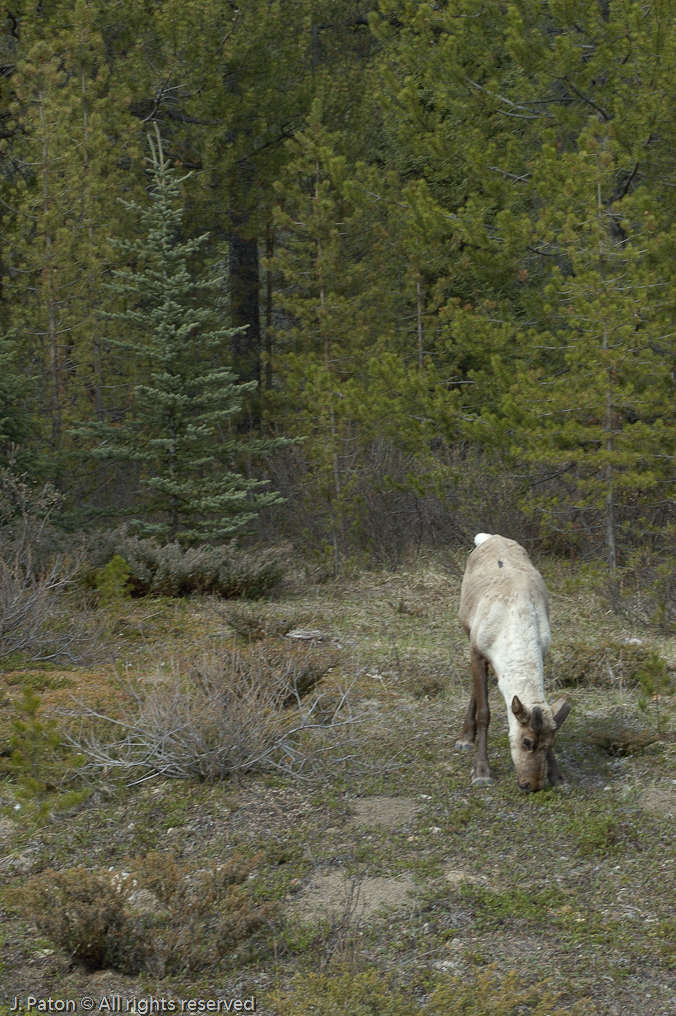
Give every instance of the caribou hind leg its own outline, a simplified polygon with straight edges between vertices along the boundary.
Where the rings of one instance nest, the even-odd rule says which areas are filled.
[[[460,750],[473,748],[476,734],[476,695],[473,693],[471,697],[465,718],[462,732],[455,745],[456,750]]]
[[[488,687],[487,660],[472,647],[471,652],[471,662],[474,685],[474,696],[476,700],[476,724],[478,736],[477,754],[472,783],[488,783],[492,782],[490,767],[487,756],[487,735],[490,718],[490,712],[488,700]]]

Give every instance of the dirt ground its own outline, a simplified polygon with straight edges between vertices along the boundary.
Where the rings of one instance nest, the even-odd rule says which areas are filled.
[[[304,978],[373,972],[393,998],[409,999],[409,1011],[423,1013],[437,986],[478,976],[492,964],[499,980],[515,969],[523,985],[541,982],[559,996],[558,1011],[614,1016],[671,1016],[676,1010],[676,755],[670,696],[661,698],[663,728],[660,740],[620,754],[603,750],[593,737],[618,719],[639,733],[655,725],[651,703],[643,710],[636,679],[613,682],[605,675],[572,687],[550,675],[550,695],[570,697],[574,710],[557,738],[557,755],[568,781],[563,789],[520,795],[509,755],[504,704],[493,686],[489,755],[495,779],[491,786],[471,785],[472,754],[453,751],[469,692],[466,641],[456,619],[459,585],[458,568],[430,560],[398,573],[370,573],[319,586],[291,583],[279,596],[249,609],[297,619],[297,626],[320,634],[306,649],[320,654],[328,644],[340,656],[321,686],[330,691],[351,684],[352,709],[360,717],[349,762],[327,763],[309,779],[256,773],[213,784],[157,778],[133,787],[109,772],[91,780],[89,798],[36,831],[10,818],[14,788],[7,778],[0,787],[8,812],[0,821],[0,1015],[15,997],[95,998],[97,1011],[103,996],[213,999],[256,996],[256,1012],[286,1012],[278,1000]],[[51,869],[125,870],[155,851],[198,871],[242,855],[253,865],[244,885],[253,905],[275,907],[268,934],[224,952],[219,963],[199,970],[168,973],[149,966],[139,974],[87,969],[39,932],[15,892],[30,878]],[[210,599],[184,602],[127,603],[117,609],[135,635],[119,646],[124,677],[140,677],[219,640],[226,652],[238,643],[221,604]],[[542,562],[552,599],[553,660],[565,660],[572,647],[630,644],[632,638],[674,660],[672,641],[616,618],[589,586],[561,564]],[[38,686],[46,716],[82,697],[114,712],[120,705],[117,666],[59,672],[68,686],[50,687],[51,672],[24,670],[3,675],[0,729],[6,736],[25,682]]]

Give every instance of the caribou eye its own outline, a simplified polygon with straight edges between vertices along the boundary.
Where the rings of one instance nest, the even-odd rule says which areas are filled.
[[[523,738],[522,745],[529,751],[533,751],[535,747],[534,741],[528,738]]]

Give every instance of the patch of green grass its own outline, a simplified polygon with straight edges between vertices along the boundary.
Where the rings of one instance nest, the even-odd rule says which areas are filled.
[[[289,989],[272,994],[271,1001],[280,1016],[302,1016],[306,1014],[316,1016],[337,1016],[341,1014],[348,1016],[408,1016],[418,1008],[409,992],[395,985],[392,980],[373,971],[354,973],[349,971],[338,975],[330,976],[312,973],[298,976]]]
[[[668,919],[660,922],[655,933],[655,937],[657,946],[657,951],[668,969],[676,969],[676,919]]]
[[[36,673],[30,671],[26,672],[15,671],[5,675],[5,682],[11,686],[16,686],[33,691],[56,690],[73,687],[75,683],[73,678],[61,674],[55,675],[46,670]],[[64,669],[59,666],[59,670]]]
[[[425,1008],[426,1016],[527,1016],[565,1016],[591,1014],[596,1011],[590,998],[572,999],[546,981],[530,985],[525,985],[515,971],[501,977],[491,966],[485,972],[476,970],[472,979],[460,978],[449,978],[433,992]]]
[[[613,810],[606,811],[598,808],[586,810],[582,815],[575,815],[571,824],[571,829],[577,840],[577,850],[581,856],[594,856],[605,857],[618,854],[625,850],[637,851],[641,849],[640,832],[636,822],[627,814],[617,813]]]
[[[307,921],[291,916],[280,928],[277,936],[276,947],[279,955],[294,956],[301,956],[306,963],[312,958],[319,960],[325,952],[327,941],[331,933],[332,927],[331,922],[324,918],[316,921]]]
[[[39,671],[43,672],[60,671],[74,671],[76,667],[61,663],[57,664],[49,660],[37,661],[32,660],[25,652],[18,652],[6,655],[2,659],[2,670],[5,674],[6,680],[8,674],[18,671]]]
[[[527,921],[535,924],[546,923],[548,916],[558,908],[566,905],[567,896],[559,888],[554,886],[546,890],[512,887],[504,891],[495,891],[476,884],[464,883],[460,886],[460,896],[470,904],[474,912],[477,930],[493,930],[509,920]]]
[[[476,970],[472,978],[446,978],[432,990],[424,1007],[417,1000],[411,986],[399,983],[392,977],[372,969],[356,971],[348,970],[333,975],[312,973],[298,975],[287,989],[274,992],[269,999],[279,1016],[340,1016],[410,1016],[415,1013],[424,1013],[428,1016],[566,1016],[590,1014],[594,1012],[590,999],[584,998],[573,1000],[546,982],[529,985],[523,984],[514,972],[501,976],[491,968],[482,972]],[[422,981],[417,988],[429,987]]]

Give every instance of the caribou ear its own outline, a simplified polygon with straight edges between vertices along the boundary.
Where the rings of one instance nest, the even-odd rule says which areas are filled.
[[[556,702],[552,708],[554,722],[557,730],[561,727],[563,723],[571,711],[572,707],[570,702],[562,699]]]
[[[538,706],[534,706],[532,710],[530,721],[530,726],[533,731],[538,732],[542,731],[543,727],[543,716],[541,708]]]
[[[519,722],[523,724],[528,724],[530,717],[529,711],[524,707],[519,698],[515,695],[512,701],[511,708],[513,713]]]

